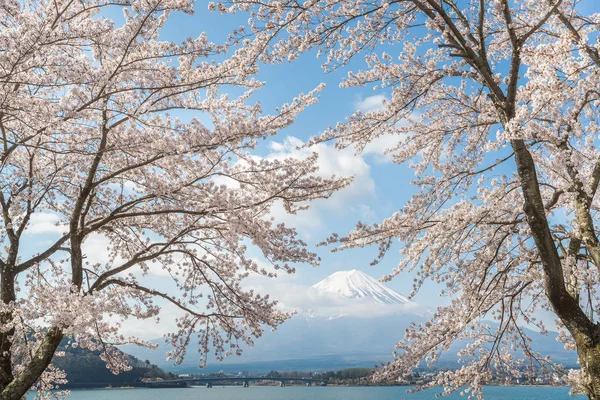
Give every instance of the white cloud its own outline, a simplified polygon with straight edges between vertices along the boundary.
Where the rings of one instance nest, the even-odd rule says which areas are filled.
[[[175,305],[161,298],[155,298],[153,303],[161,308],[157,320],[153,318],[145,319],[130,318],[122,322],[122,333],[126,336],[134,336],[146,340],[151,340],[163,337],[166,333],[177,332],[176,318],[184,316],[185,312]],[[283,271],[277,271],[278,278],[267,278],[257,274],[252,274],[243,281],[243,289],[262,287],[261,294],[280,293],[272,288],[282,285],[286,287],[295,286],[294,282],[298,279],[298,274],[288,274]],[[164,272],[155,273],[151,272],[148,276],[137,275],[142,285],[166,292],[177,297],[181,295],[168,274],[161,277]],[[262,258],[252,258],[261,267],[273,272],[272,266]],[[197,304],[188,306],[201,312],[205,311],[206,300],[202,301]],[[196,290],[207,293],[209,286],[196,287]],[[114,321],[119,321],[115,316]],[[157,266],[162,271],[163,269]]]
[[[387,99],[386,95],[376,95],[365,97],[367,98],[356,100],[355,105],[356,109],[362,112],[377,111],[383,109],[383,104]]]
[[[93,264],[99,263],[100,264],[105,264],[111,262],[109,251],[111,243],[110,239],[104,235],[96,233],[89,234],[82,245],[82,251],[85,255],[87,261]],[[117,263],[124,260],[119,259],[114,261]]]
[[[373,155],[375,163],[384,163],[391,162],[392,158],[389,154],[386,154],[386,150],[390,149],[394,147],[398,144],[399,137],[395,135],[384,135],[374,139],[366,145],[361,154],[369,155]]]
[[[334,174],[340,177],[356,176],[355,184],[363,186],[372,190],[373,182],[369,174],[369,166],[360,156],[356,156],[350,149],[340,151],[324,143],[320,143],[306,148],[303,141],[293,136],[287,136],[282,143],[271,141],[268,147],[272,150],[267,157],[269,159],[279,159],[289,157],[300,159],[308,157],[313,153],[319,154],[318,164],[319,170],[317,176],[328,177]]]
[[[183,316],[185,312],[176,306],[170,303],[157,299],[154,303],[161,307],[157,320],[153,318],[145,319],[129,318],[125,321],[121,322],[122,326],[121,332],[126,338],[131,336],[145,340],[152,340],[163,337],[165,334],[177,331],[176,318]]]
[[[398,136],[394,135],[384,135],[376,138],[366,145],[360,154],[369,155],[374,155],[374,161],[377,163],[385,163],[391,161],[391,157],[385,153],[385,151],[395,146],[398,142]],[[355,105],[356,110],[363,112],[363,113],[382,110],[384,106],[384,102],[389,99],[384,95],[380,94],[367,97],[363,99],[361,98],[355,102],[354,107]]]
[[[392,158],[386,151],[395,147],[403,136],[403,134],[384,134],[375,138],[365,146],[361,153],[364,155],[373,155],[375,163],[384,163],[391,162]],[[356,110],[363,112],[378,111],[382,110],[384,106],[384,102],[389,99],[384,95],[374,95],[359,100],[354,103]],[[396,127],[406,127],[409,125],[408,120],[403,119],[395,124]],[[411,119],[418,119],[421,115],[417,112],[413,112],[410,116]]]
[[[93,233],[87,236],[82,246],[82,251],[86,258],[86,261],[92,264],[100,264],[104,265],[109,264],[109,268],[114,268],[126,262],[127,260],[117,255],[114,259],[111,259],[111,250],[113,245],[110,239],[105,235],[98,233]],[[135,266],[123,273],[125,275],[132,273],[137,279],[141,279],[147,276],[162,279],[164,284],[164,278],[171,279],[171,275],[162,263],[156,260],[151,260],[146,262],[149,266],[148,274],[144,274],[140,266]],[[179,268],[177,264],[183,260],[183,256],[173,256],[173,262],[166,267],[171,266],[173,272]],[[152,242],[157,242],[161,239],[157,237],[152,237]]]
[[[316,175],[324,177],[354,177],[353,182],[347,187],[335,193],[328,199],[312,201],[308,210],[301,211],[296,215],[287,214],[281,204],[276,204],[272,209],[272,216],[279,222],[283,222],[302,231],[304,235],[310,237],[310,233],[323,227],[323,219],[327,213],[342,213],[352,209],[352,205],[361,199],[374,195],[375,185],[370,173],[370,167],[361,155],[356,155],[352,149],[338,150],[322,142],[306,148],[300,139],[289,136],[282,142],[270,142],[271,153],[266,158],[273,159],[290,157],[295,158],[305,158],[316,152],[319,157],[317,163],[319,170]]]
[[[62,234],[68,229],[66,225],[60,224],[59,225],[60,219],[59,215],[47,212],[39,212],[31,215],[30,222],[25,232],[28,234]]]
[[[375,210],[371,207],[369,205],[363,204],[359,204],[353,207],[353,208],[360,217],[361,222],[375,222],[377,219],[377,214]]]
[[[333,319],[343,316],[347,316],[363,318],[375,318],[390,315],[425,315],[429,312],[424,306],[413,302],[405,304],[385,304],[375,303],[369,299],[347,298],[336,294],[323,291],[295,282],[298,274],[290,275],[282,273],[276,278],[269,278],[256,275],[252,275],[244,280],[243,285],[244,290],[253,289],[262,294],[267,294],[278,301],[278,308],[287,312],[296,311],[299,318],[310,318]],[[183,315],[183,311],[170,303],[157,299],[155,303],[161,307],[158,322],[153,319],[142,320],[131,318],[123,322],[122,333],[126,336],[132,335],[147,340],[159,338],[168,332],[173,332],[177,330],[175,319]]]

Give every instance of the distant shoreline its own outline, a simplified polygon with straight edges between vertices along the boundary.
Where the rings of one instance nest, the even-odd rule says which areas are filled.
[[[78,387],[66,387],[60,389],[62,390],[75,390],[79,391],[96,390],[113,390],[136,389],[186,389],[201,388],[205,385],[172,386],[157,386],[128,386],[112,387],[108,386],[104,387],[90,387],[86,388]],[[382,387],[414,387],[417,385],[401,383],[403,384],[376,385],[342,384],[330,384],[323,386],[319,385],[315,385],[311,387],[361,387],[365,388]],[[568,385],[530,384],[517,384],[513,385],[493,384],[488,384],[483,387],[569,387]],[[234,387],[242,388],[242,385],[214,385],[213,388]],[[267,385],[255,384],[251,387],[279,387],[276,385]],[[289,384],[290,387],[306,387],[305,385],[299,384]]]

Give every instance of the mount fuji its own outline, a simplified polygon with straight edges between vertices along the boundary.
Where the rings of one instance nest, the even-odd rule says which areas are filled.
[[[268,331],[239,357],[231,357],[221,362],[210,359],[205,371],[238,371],[242,369],[257,372],[266,372],[270,370],[310,370],[335,369],[357,366],[369,367],[392,359],[392,354],[396,344],[410,324],[424,322],[429,318],[427,310],[364,273],[357,270],[336,272],[310,287],[297,286],[288,291],[287,308],[293,308],[298,313],[273,332]],[[168,349],[162,338],[152,341],[160,346],[154,351],[126,345],[122,350],[140,359],[147,359],[163,368],[181,373],[198,371],[196,352],[190,345],[185,362],[174,368],[164,357]],[[569,363],[574,362],[572,354],[567,354],[555,340],[555,335],[544,336],[536,332],[528,331],[536,346],[536,350],[560,358]],[[456,352],[463,344],[443,355],[440,360],[447,364],[455,365]]]
[[[408,299],[389,288],[368,275],[358,270],[354,269],[350,271],[338,271],[311,287],[315,289],[339,295],[348,298],[365,299],[369,299],[376,303],[385,304],[406,304],[411,303]]]
[[[287,308],[295,310],[296,314],[273,332],[268,331],[239,357],[231,357],[219,363],[209,361],[208,370],[247,369],[303,369],[342,368],[350,366],[372,366],[382,361],[390,360],[396,343],[402,336],[405,329],[413,322],[425,322],[423,308],[366,274],[358,270],[336,272],[312,286],[296,286],[290,290],[290,299],[285,301]],[[122,350],[141,359],[147,359],[163,368],[173,370],[172,365],[165,361],[165,354],[168,349],[161,338],[152,341],[160,346],[155,351],[126,345]],[[189,347],[186,361],[175,369],[179,372],[197,370],[197,353]]]

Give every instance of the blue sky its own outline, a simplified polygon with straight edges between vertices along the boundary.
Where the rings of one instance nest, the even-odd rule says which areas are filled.
[[[359,219],[364,222],[377,222],[387,217],[402,206],[416,190],[410,183],[415,174],[407,166],[392,164],[380,152],[388,145],[393,144],[393,138],[384,139],[369,147],[365,154],[355,155],[351,151],[337,152],[329,145],[320,145],[319,151],[325,171],[343,175],[355,175],[355,181],[352,186],[337,194],[330,200],[316,202],[311,209],[295,218],[285,218],[286,221],[297,227],[303,237],[313,246],[333,232],[347,233]],[[280,144],[291,143],[295,140],[305,141],[359,109],[377,108],[386,92],[374,92],[370,87],[345,89],[339,88],[339,83],[349,70],[360,68],[361,60],[355,60],[348,67],[325,74],[321,67],[323,60],[316,57],[316,52],[308,52],[291,64],[263,65],[258,77],[266,83],[253,98],[261,103],[265,112],[269,112],[281,104],[289,101],[300,92],[306,93],[323,81],[327,88],[320,94],[318,103],[306,109],[294,124],[270,140]],[[326,247],[316,249],[322,259],[321,267],[299,266],[294,277],[285,279],[299,285],[311,285],[338,270],[359,269],[377,278],[391,271],[399,260],[399,244],[396,244],[381,263],[373,267],[369,265],[377,253],[377,248],[355,249],[331,254]],[[174,41],[206,31],[210,40],[217,42],[224,40],[232,29],[246,22],[247,14],[227,15],[207,12],[204,1],[196,3],[196,15],[175,15],[166,26],[164,37]],[[449,303],[449,299],[438,297],[439,285],[428,281],[413,300],[427,307],[433,308]],[[411,292],[414,274],[404,273],[388,283],[391,288],[405,295]],[[584,0],[577,6],[583,14],[600,11],[598,0]],[[257,150],[265,156],[273,147],[272,143],[266,143]],[[553,327],[554,315],[539,315]]]
[[[261,281],[248,283],[274,298],[283,297],[294,291],[294,304],[284,304],[296,308],[315,304],[314,299],[308,299],[302,304],[301,295],[306,289],[336,271],[358,269],[376,278],[391,272],[398,262],[398,249],[393,249],[381,263],[374,267],[368,266],[377,254],[377,248],[351,250],[332,254],[328,248],[315,248],[316,244],[335,232],[343,234],[352,229],[359,220],[363,222],[379,222],[401,207],[415,190],[409,184],[415,175],[405,166],[392,165],[381,153],[385,147],[394,143],[384,138],[366,149],[364,154],[356,155],[352,148],[339,152],[333,148],[333,142],[302,151],[307,155],[313,150],[320,154],[319,164],[324,175],[355,176],[354,183],[328,200],[315,201],[309,210],[301,212],[296,216],[286,216],[280,209],[275,211],[276,218],[296,227],[303,239],[309,243],[310,250],[317,252],[322,259],[321,266],[298,265],[294,276],[287,275],[267,286]],[[261,144],[256,151],[259,156],[297,155],[296,146],[314,136],[359,109],[365,110],[380,106],[385,92],[375,92],[369,88],[353,89],[339,89],[339,83],[348,70],[342,70],[324,74],[315,52],[303,54],[294,64],[262,65],[258,78],[266,83],[250,100],[260,102],[265,113],[273,113],[275,108],[290,101],[300,93],[307,93],[323,82],[327,88],[320,94],[318,103],[306,109],[293,125]],[[195,15],[176,13],[170,16],[165,29],[161,32],[160,39],[179,42],[206,32],[210,41],[222,44],[232,30],[246,22],[247,15],[224,15],[208,12],[205,1],[197,1]],[[22,252],[34,253],[53,242],[65,228],[57,225],[58,217],[47,212],[33,216]],[[127,322],[125,334],[136,334],[145,339],[154,339],[171,330],[173,317],[178,312],[167,304],[162,324],[158,326],[151,322]],[[84,244],[84,252],[90,262],[107,262],[108,239],[99,235],[90,235]],[[449,301],[438,299],[435,284],[428,284],[414,300],[424,306],[432,308]],[[406,296],[412,288],[413,276],[403,275],[387,285]],[[159,270],[147,278],[150,284],[162,288],[170,284]],[[119,23],[123,17],[120,11],[116,8],[105,15]],[[251,255],[260,260],[260,254],[255,250]]]
[[[280,285],[272,285],[274,295],[291,287],[310,286],[336,271],[341,270],[359,269],[376,278],[391,272],[399,260],[398,245],[394,246],[381,263],[373,267],[368,265],[377,254],[377,248],[355,249],[331,254],[327,248],[314,248],[315,244],[335,232],[343,234],[352,229],[357,221],[377,222],[387,217],[402,206],[416,190],[409,183],[415,176],[407,166],[391,164],[380,152],[393,143],[393,138],[384,138],[367,148],[364,154],[355,155],[351,149],[340,152],[334,149],[332,143],[319,145],[315,150],[320,154],[323,173],[334,173],[340,176],[355,175],[355,181],[350,187],[334,195],[331,199],[315,202],[309,211],[302,212],[296,217],[287,217],[280,213],[276,216],[297,227],[301,235],[322,258],[321,266],[316,268],[306,265],[298,266],[296,275],[282,278]],[[274,108],[293,99],[297,94],[310,91],[323,82],[328,86],[320,95],[318,103],[306,109],[293,125],[264,143],[256,150],[261,157],[276,154],[293,154],[298,143],[316,135],[358,109],[366,110],[380,105],[385,92],[375,92],[369,88],[340,89],[338,85],[347,72],[347,68],[324,75],[321,65],[323,61],[316,58],[315,51],[303,55],[293,64],[263,65],[258,78],[266,82],[265,86],[258,90],[251,100],[261,102],[265,113],[272,112]],[[195,15],[177,14],[172,15],[161,35],[161,39],[179,41],[207,32],[209,39],[217,43],[223,43],[230,31],[246,21],[247,15],[224,15],[208,12],[205,1],[197,1]],[[439,286],[429,281],[413,300],[426,307],[433,308],[448,303],[449,299],[437,297]],[[50,217],[49,221],[38,220],[35,236],[38,243],[49,241],[56,232]],[[404,273],[388,283],[391,288],[405,295],[411,291],[414,275]],[[92,238],[86,249],[90,255],[102,256],[102,238]],[[597,0],[588,0],[582,4],[588,11],[598,7]],[[355,61],[351,68],[359,67],[360,61]]]
[[[298,227],[301,235],[323,259],[321,266],[316,268],[305,265],[298,266],[295,276],[284,278],[302,285],[311,285],[338,270],[359,269],[377,278],[391,271],[398,261],[397,249],[393,249],[379,266],[369,267],[370,262],[377,254],[377,248],[352,250],[331,254],[327,248],[315,248],[314,244],[322,240],[334,232],[342,234],[352,229],[357,221],[376,222],[388,216],[403,205],[414,189],[409,185],[414,173],[406,167],[392,164],[379,152],[386,146],[384,140],[369,149],[368,154],[356,155],[350,150],[340,153],[333,149],[333,144],[321,145],[318,150],[323,164],[328,164],[322,173],[331,172],[337,175],[355,175],[355,181],[350,187],[335,195],[331,200],[319,201],[309,211],[299,214],[297,218],[283,218],[289,223]],[[351,89],[340,89],[339,82],[346,75],[347,69],[324,74],[315,52],[303,54],[294,64],[262,65],[258,78],[267,83],[253,95],[252,101],[260,101],[265,113],[273,112],[274,108],[293,99],[298,93],[311,91],[323,81],[327,88],[320,94],[318,103],[306,109],[293,125],[259,146],[257,153],[266,157],[279,144],[284,146],[283,152],[291,151],[297,140],[306,141],[360,108],[365,109],[378,106],[384,93],[376,92],[369,88]],[[209,40],[222,44],[232,29],[246,22],[247,15],[224,15],[208,12],[205,1],[198,1],[194,16],[181,13],[172,15],[161,35],[161,39],[179,41],[207,32]],[[415,300],[433,308],[441,303],[432,287],[422,292]],[[407,295],[412,286],[412,276],[400,276],[388,285],[396,290]]]
[[[409,185],[414,176],[412,171],[406,167],[392,164],[375,151],[384,149],[381,145],[367,154],[354,156],[353,151],[336,152],[330,142],[321,156],[327,164],[335,164],[340,168],[330,171],[340,175],[347,173],[355,174],[355,183],[349,188],[335,195],[333,201],[319,201],[315,206],[316,210],[307,212],[311,217],[318,213],[319,221],[314,221],[314,228],[299,226],[301,232],[313,245],[333,232],[344,233],[351,229],[358,220],[373,222],[383,219],[402,206],[414,189]],[[262,103],[265,113],[284,103],[289,101],[299,93],[311,91],[321,82],[326,84],[325,90],[320,94],[318,103],[306,109],[294,124],[269,140],[282,143],[291,137],[306,141],[360,108],[368,108],[380,105],[382,92],[374,92],[371,88],[349,89],[339,89],[339,82],[347,72],[346,68],[325,75],[321,67],[322,60],[317,58],[315,52],[304,53],[294,64],[262,65],[258,78],[266,82],[253,98]],[[318,252],[323,259],[321,267],[315,268],[305,267],[297,269],[298,280],[307,284],[312,284],[339,269],[361,269],[376,277],[389,273],[397,261],[391,256],[380,266],[369,268],[369,264],[376,254],[376,249],[354,250],[330,255],[326,248],[318,248]],[[179,34],[200,27],[214,40],[221,40],[230,31],[221,21],[230,19],[235,27],[237,16],[207,13],[200,1],[196,6],[197,12],[194,16],[178,16],[172,19],[166,30],[172,32],[174,26]],[[390,286],[407,293],[412,283],[404,284],[399,280]],[[264,155],[268,152],[269,142],[257,150]]]

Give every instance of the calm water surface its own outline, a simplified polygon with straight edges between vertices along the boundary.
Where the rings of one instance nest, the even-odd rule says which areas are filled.
[[[251,387],[247,388],[237,387],[216,387],[208,389],[203,387],[199,387],[180,389],[115,389],[93,390],[73,390],[68,400],[98,400],[102,399],[117,400],[433,400],[439,391],[429,391],[410,394],[406,393],[407,387],[264,387]],[[488,387],[483,390],[487,400],[550,400],[573,399],[568,394],[569,388],[558,387]],[[467,399],[456,394],[443,399]],[[577,397],[578,400],[584,400],[586,397]],[[32,394],[28,399],[34,399]]]

